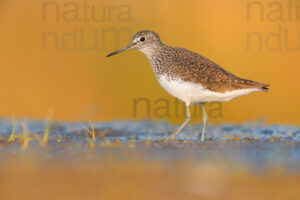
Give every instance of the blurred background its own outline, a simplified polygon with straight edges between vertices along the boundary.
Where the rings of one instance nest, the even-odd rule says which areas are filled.
[[[86,1],[72,0],[36,1],[0,0],[0,89],[1,93],[0,104],[0,117],[11,117],[14,113],[15,117],[45,118],[50,109],[54,109],[54,119],[63,121],[129,119],[142,119],[147,118],[168,120],[176,124],[183,120],[182,105],[177,108],[173,98],[163,90],[157,81],[147,58],[140,52],[130,51],[108,59],[107,54],[128,44],[133,34],[139,30],[150,29],[158,33],[164,43],[173,46],[185,47],[207,57],[234,74],[241,77],[271,84],[271,93],[255,93],[227,103],[207,105],[211,123],[230,122],[238,123],[252,120],[265,119],[268,124],[278,123],[299,125],[300,99],[298,79],[300,70],[300,4],[298,0],[265,1],[237,0],[220,1],[216,0],[194,0],[182,1],[166,0],[162,1],[156,0],[147,1],[133,0],[90,0]],[[194,121],[201,121],[198,117]]]
[[[300,69],[300,0],[184,0],[0,0],[0,200],[17,199],[103,199],[228,199],[232,200],[249,199],[299,200],[300,176],[300,128],[300,86],[298,82]],[[147,28],[158,33],[165,44],[190,49],[210,59],[240,77],[271,84],[269,93],[258,92],[224,103],[206,104],[210,124],[207,128],[207,141],[200,142],[199,131],[201,127],[201,111],[199,106],[194,106],[191,110],[194,124],[187,126],[174,142],[157,141],[173,133],[176,127],[162,120],[178,124],[185,119],[185,109],[183,104],[168,94],[158,83],[146,56],[137,51],[129,51],[107,59],[106,54],[128,45],[134,33]],[[149,118],[160,121],[136,121]]]

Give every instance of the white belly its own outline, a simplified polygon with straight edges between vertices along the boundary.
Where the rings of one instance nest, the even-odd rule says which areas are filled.
[[[229,91],[224,93],[216,92],[211,91],[202,86],[201,84],[189,82],[186,82],[180,79],[176,80],[170,80],[166,77],[164,76],[160,76],[162,77],[158,77],[158,79],[161,85],[167,92],[173,96],[178,98],[183,101],[188,105],[196,103],[216,102],[219,101],[229,101],[237,97],[245,95],[251,93],[255,91],[260,91],[260,89],[256,88],[245,89],[241,89],[233,91]]]

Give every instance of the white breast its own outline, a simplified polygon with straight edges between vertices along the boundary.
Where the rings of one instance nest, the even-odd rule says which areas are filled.
[[[185,102],[188,105],[196,103],[216,102],[221,101],[229,101],[237,97],[245,95],[251,93],[255,91],[261,91],[258,88],[242,89],[232,91],[224,92],[226,93],[214,92],[209,90],[202,86],[201,84],[189,82],[186,82],[180,79],[174,80],[170,80],[165,76],[159,76],[161,77],[157,77],[162,87],[169,93],[173,96],[178,98]]]

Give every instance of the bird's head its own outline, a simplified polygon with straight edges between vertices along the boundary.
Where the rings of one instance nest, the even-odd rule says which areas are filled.
[[[125,51],[128,50],[132,49],[136,49],[142,52],[147,55],[151,55],[155,50],[155,49],[161,45],[162,45],[162,42],[161,42],[158,34],[152,31],[148,30],[144,30],[142,31],[136,32],[132,38],[131,43],[127,46],[123,48],[113,52],[107,55],[107,57],[109,57]]]

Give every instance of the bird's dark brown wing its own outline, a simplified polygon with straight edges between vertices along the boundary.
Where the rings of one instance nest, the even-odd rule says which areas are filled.
[[[176,56],[180,59],[175,59],[175,63],[173,63],[173,71],[174,71],[181,76],[179,77],[185,81],[188,81],[201,84],[208,89],[213,91],[220,92],[224,92],[231,91],[239,89],[256,88],[261,89],[264,91],[268,91],[269,84],[265,84],[250,80],[240,78],[227,71],[215,63],[208,59],[200,55],[186,49],[180,48],[176,48]]]

